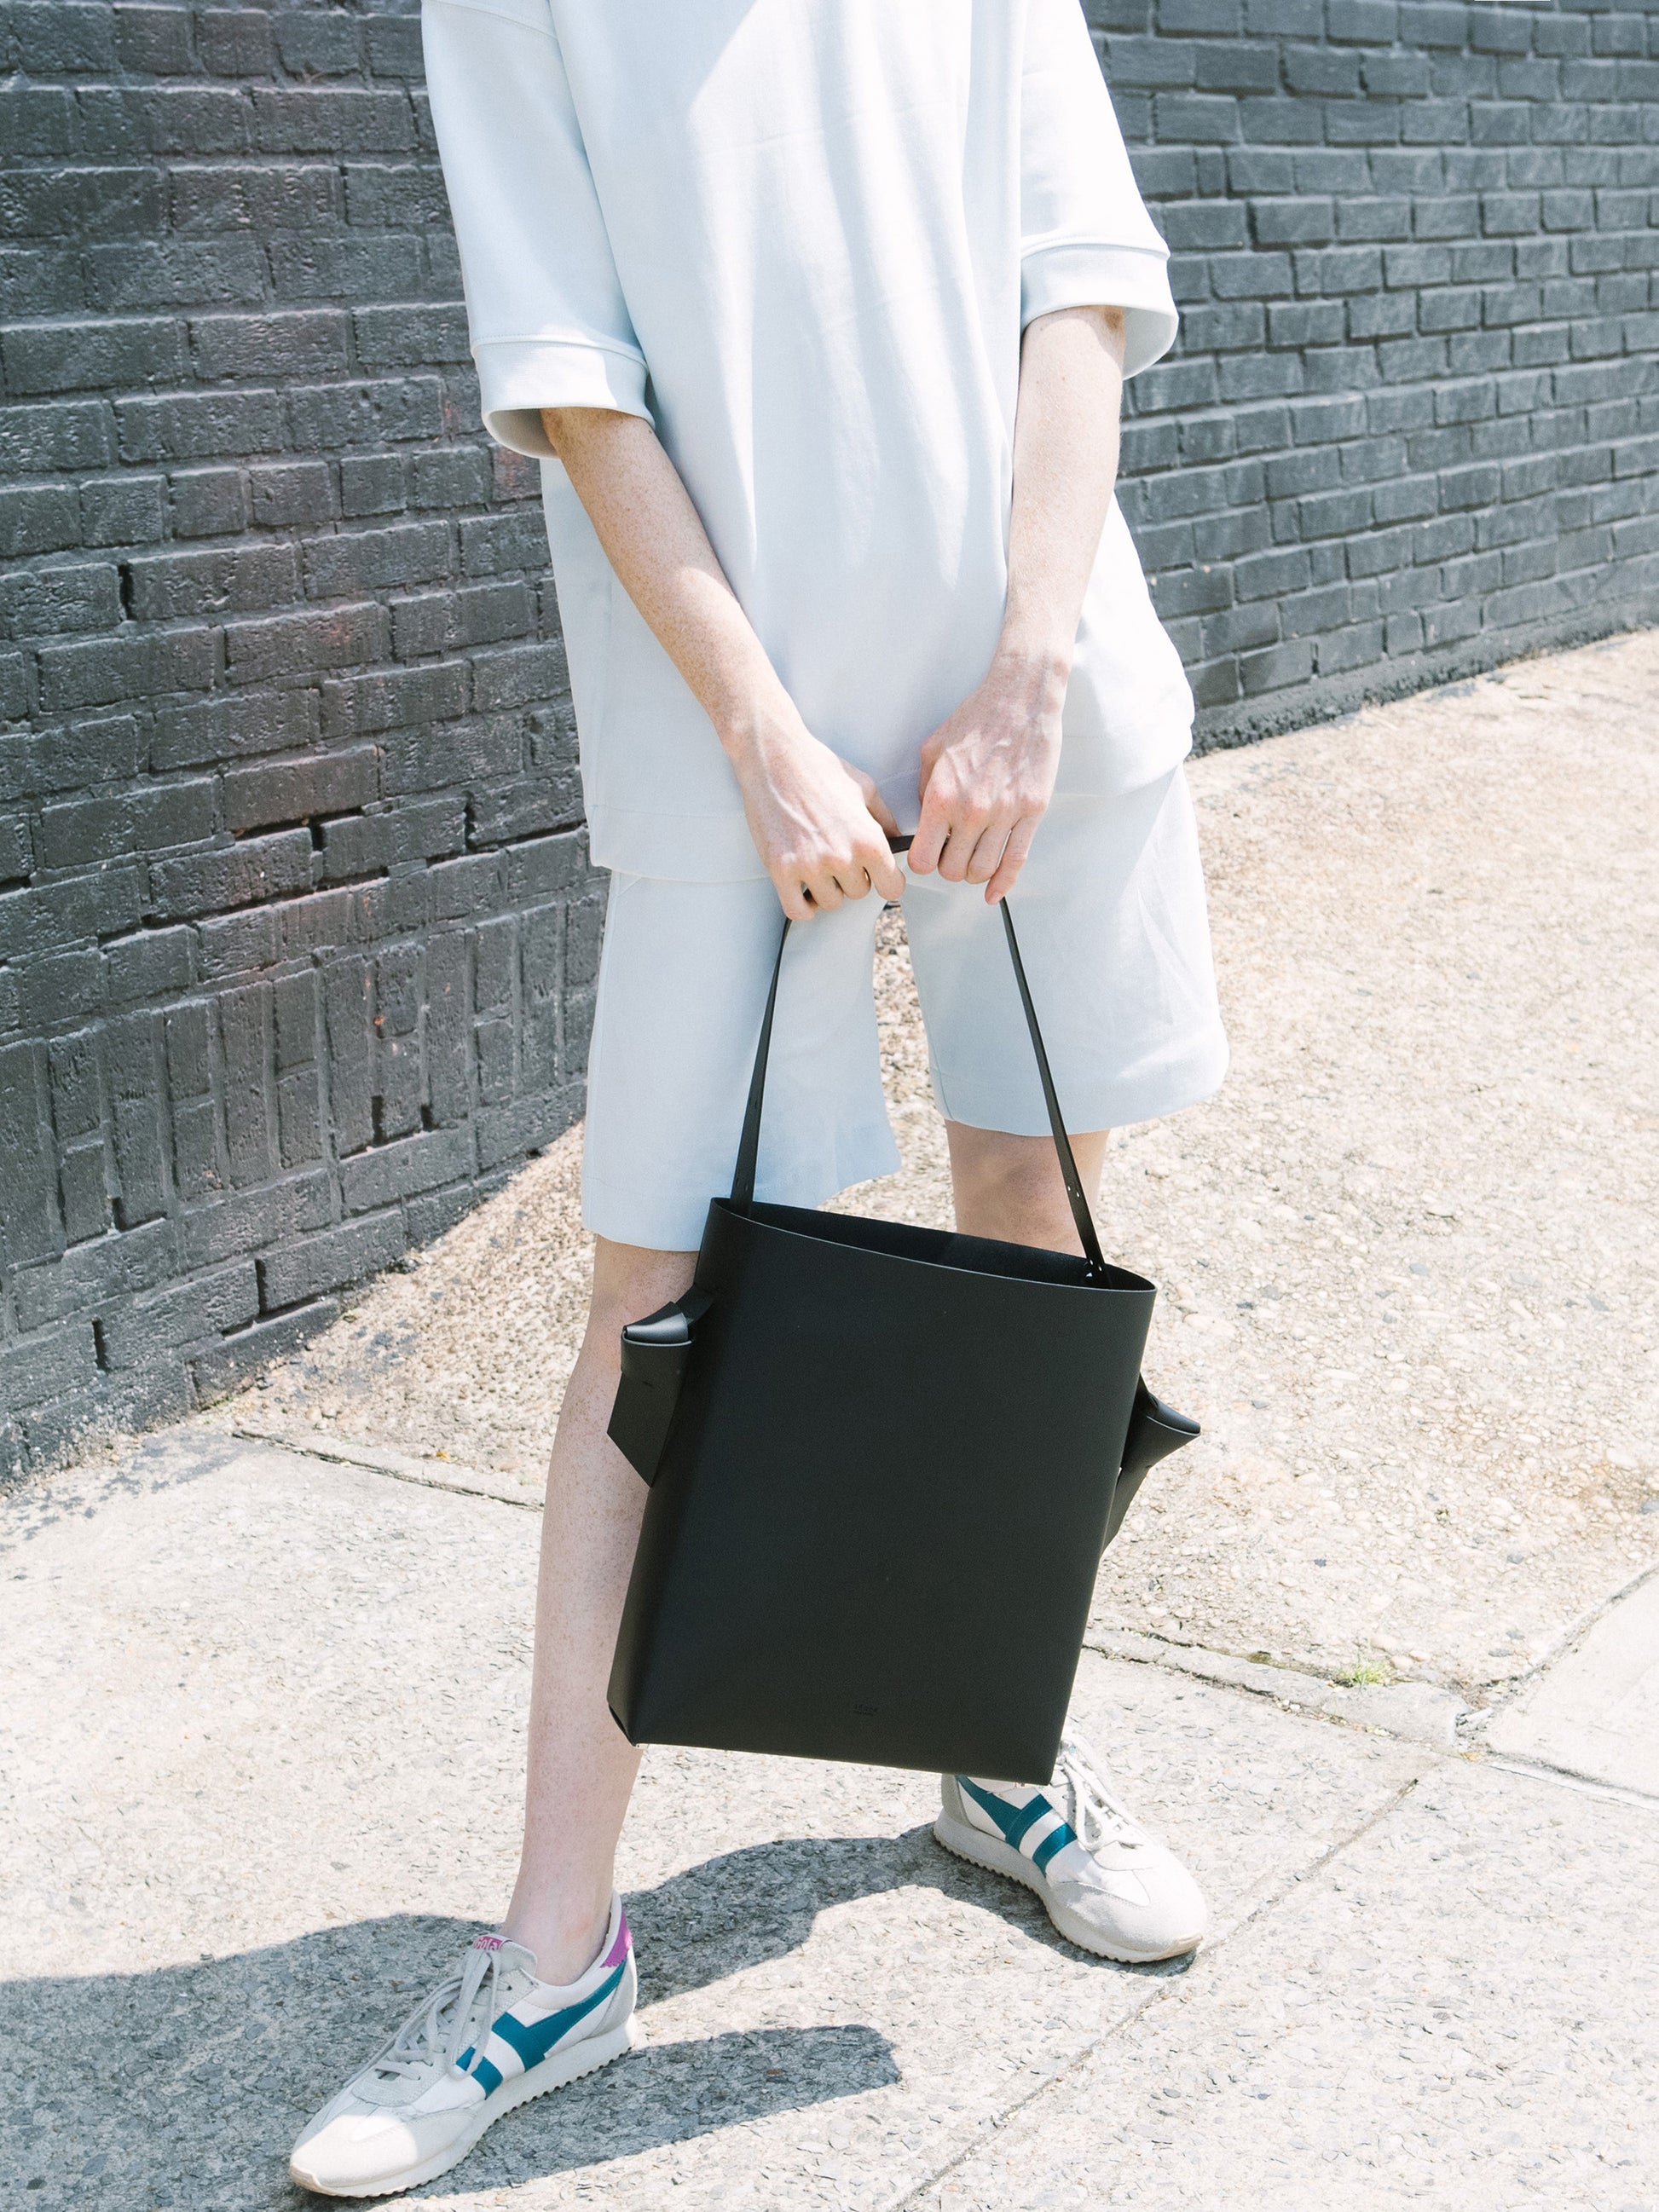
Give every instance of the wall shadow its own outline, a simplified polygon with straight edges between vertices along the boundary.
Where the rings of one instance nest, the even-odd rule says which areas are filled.
[[[138,1973],[21,1978],[0,1983],[0,2069],[20,2093],[0,2106],[0,2202],[8,2212],[293,2212],[318,2202],[286,2182],[286,2150],[304,2120],[428,1988],[477,1924],[408,1914],[321,1929],[259,1950]],[[619,2064],[510,2117],[433,2193],[466,2194],[619,2160],[744,2122],[859,2094],[899,2080],[888,2039],[871,2026],[850,2024],[728,2031],[696,2040],[650,2043]],[[721,1855],[627,1898],[639,1945],[642,2007],[647,2008],[799,1949],[823,1910],[911,1885],[971,1899],[1028,1935],[1061,1947],[1036,1899],[1024,1890],[945,1856],[923,1826],[896,1837],[779,1839]]]

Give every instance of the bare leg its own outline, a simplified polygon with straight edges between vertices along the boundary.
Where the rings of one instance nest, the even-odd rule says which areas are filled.
[[[957,1227],[966,1233],[1074,1253],[1081,1249],[1052,1139],[981,1129],[951,1121],[947,1126]],[[1085,1191],[1093,1204],[1110,1133],[1103,1131],[1072,1135],[1071,1141]]]
[[[561,1413],[549,1475],[541,1547],[530,1727],[525,1834],[519,1875],[502,1931],[535,1953],[540,1978],[559,1984],[574,1980],[592,1963],[603,1936],[611,1894],[615,1850],[640,1760],[609,1712],[605,1692],[646,1495],[645,1486],[605,1434],[617,1386],[620,1328],[682,1294],[691,1280],[696,1255],[649,1250],[599,1240],[587,1330]]]

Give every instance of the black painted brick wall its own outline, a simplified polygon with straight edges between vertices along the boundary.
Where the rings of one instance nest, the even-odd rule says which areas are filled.
[[[335,1314],[338,1291],[435,1234],[579,1114],[601,896],[581,831],[572,723],[533,471],[483,439],[412,15],[380,8],[193,9],[42,0],[0,7],[0,1474],[58,1459],[100,1422],[149,1423],[219,1395]]]
[[[580,833],[568,696],[532,476],[482,440],[410,6],[207,8],[0,0],[0,1472],[58,1459],[99,1421],[155,1421],[224,1391],[334,1314],[339,1291],[438,1231],[578,1112],[600,904]],[[1148,199],[1170,240],[1185,327],[1176,356],[1131,387],[1123,500],[1217,744],[1658,614],[1659,9],[1564,0],[1492,7],[1417,0],[1088,0],[1091,18]]]
[[[1659,617],[1659,4],[1587,0],[1473,7],[1455,0],[1088,0],[1087,9],[1144,191],[1170,246],[1183,329],[1176,354],[1130,386],[1124,507],[1200,699],[1200,742],[1231,742],[1556,645]]]

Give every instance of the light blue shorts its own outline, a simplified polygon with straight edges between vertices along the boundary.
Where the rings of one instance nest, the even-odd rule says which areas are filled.
[[[710,1197],[729,1188],[753,1055],[783,919],[769,879],[708,884],[615,874],[611,884],[590,1057],[582,1211],[588,1229],[611,1240],[659,1249],[696,1249]],[[1158,1118],[1208,1097],[1224,1079],[1228,1049],[1218,1009],[1195,821],[1183,771],[1120,798],[1057,799],[1043,820],[1010,902],[1067,1127],[1084,1133]],[[873,894],[792,929],[780,987],[760,1149],[757,1197],[808,1207],[899,1165],[882,1090],[872,985],[875,930],[883,904]],[[1000,919],[978,887],[928,877],[909,877],[902,905],[938,1107],[949,1121],[1020,1134],[1046,1134],[1048,1124]]]

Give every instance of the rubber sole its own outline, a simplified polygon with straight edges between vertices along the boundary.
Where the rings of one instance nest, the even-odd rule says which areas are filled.
[[[934,1839],[957,1857],[1020,1882],[1038,1896],[1053,1923],[1068,1942],[1092,1954],[1127,1964],[1150,1964],[1189,1954],[1200,1948],[1202,1935],[1158,1949],[1111,1947],[1054,1896],[1032,1863],[1011,1846],[942,1813],[933,1826]]]
[[[633,2015],[621,2026],[555,2055],[497,2089],[473,2114],[475,2124],[465,2136],[441,2153],[393,2176],[372,2183],[335,2184],[307,2173],[296,2158],[289,2161],[289,2174],[296,2185],[315,2194],[345,2198],[391,2197],[440,2177],[462,2160],[495,2121],[526,2103],[598,2070],[624,2055],[638,2041]]]

